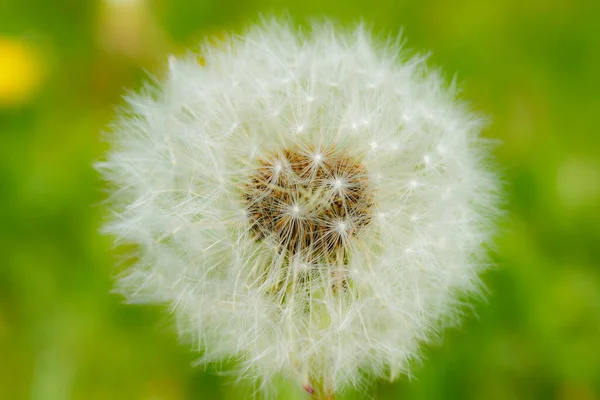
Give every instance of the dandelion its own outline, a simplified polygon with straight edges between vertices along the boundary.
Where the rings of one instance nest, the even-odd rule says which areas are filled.
[[[316,397],[329,398],[349,387],[360,387],[370,380],[409,374],[412,361],[419,357],[419,347],[459,317],[462,300],[481,289],[477,274],[486,267],[485,245],[490,240],[496,207],[497,180],[487,164],[489,144],[478,136],[483,122],[456,99],[454,87],[446,88],[440,74],[426,67],[424,57],[407,57],[397,42],[378,44],[363,27],[341,32],[331,23],[316,24],[302,33],[285,23],[266,21],[238,36],[204,46],[200,53],[171,59],[165,80],[127,98],[128,106],[114,127],[111,150],[99,167],[113,187],[110,199],[113,215],[105,228],[121,243],[136,244],[136,261],[119,280],[118,289],[132,302],[168,304],[176,318],[179,336],[200,351],[203,362],[237,360],[239,377],[252,379],[266,389],[274,377],[285,376]]]
[[[30,101],[39,90],[43,82],[45,73],[44,62],[41,52],[31,43],[16,38],[12,38],[0,35],[0,109],[22,106]]]

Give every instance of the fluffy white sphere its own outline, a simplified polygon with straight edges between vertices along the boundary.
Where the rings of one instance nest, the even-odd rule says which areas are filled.
[[[484,246],[491,238],[490,216],[495,216],[497,180],[486,164],[487,145],[480,137],[481,119],[469,113],[437,74],[425,67],[424,58],[406,58],[396,42],[378,44],[363,27],[340,32],[330,24],[313,25],[308,32],[299,32],[287,24],[267,21],[243,34],[204,46],[198,54],[170,60],[168,77],[162,82],[126,99],[129,105],[115,125],[111,150],[99,168],[114,188],[110,200],[114,213],[106,228],[122,242],[137,245],[137,261],[119,280],[119,288],[130,301],[169,304],[176,317],[181,338],[194,342],[206,362],[234,359],[241,365],[240,375],[265,383],[278,374],[293,378],[308,391],[326,394],[360,384],[365,377],[391,377],[408,372],[410,360],[418,356],[419,346],[457,316],[461,298],[478,290],[477,273],[486,267]]]

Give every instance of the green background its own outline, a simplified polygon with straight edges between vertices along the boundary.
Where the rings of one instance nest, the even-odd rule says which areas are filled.
[[[325,14],[348,22],[363,18],[381,33],[396,33],[402,26],[409,48],[432,51],[431,63],[457,76],[473,108],[492,117],[485,135],[505,142],[495,153],[506,178],[509,216],[498,241],[497,267],[483,276],[490,291],[460,327],[446,332],[442,343],[426,347],[424,363],[415,366],[413,379],[377,383],[367,395],[349,394],[347,399],[600,399],[600,2],[521,0],[469,1],[315,0],[294,2],[251,0],[94,1],[90,0],[3,0],[0,4],[0,38],[23,40],[36,48],[43,63],[44,75],[35,93],[20,104],[0,106],[0,399],[67,399],[244,399],[250,395],[250,386],[191,366],[195,356],[178,343],[165,312],[158,308],[122,305],[119,297],[110,293],[117,258],[109,239],[96,233],[102,221],[102,183],[90,165],[107,150],[100,133],[107,126],[125,90],[138,88],[147,70],[159,74],[164,70],[166,56],[196,45],[205,35],[238,29],[261,13],[286,10],[297,19]],[[280,399],[292,398],[293,390],[282,386]]]

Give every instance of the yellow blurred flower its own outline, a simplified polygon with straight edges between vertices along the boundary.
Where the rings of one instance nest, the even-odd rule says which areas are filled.
[[[43,69],[40,57],[36,50],[29,44],[23,41],[16,39],[4,37],[0,37],[0,107],[5,106],[12,106],[26,103],[35,93],[39,87],[42,80],[42,73]]]

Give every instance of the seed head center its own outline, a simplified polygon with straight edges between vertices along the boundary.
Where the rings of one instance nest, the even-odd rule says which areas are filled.
[[[330,259],[351,242],[371,220],[373,204],[373,190],[369,182],[367,171],[360,161],[352,158],[335,149],[322,149],[305,151],[300,149],[286,149],[268,154],[261,161],[244,188],[243,197],[251,229],[257,241],[269,240],[274,241],[278,250],[290,257],[300,257],[312,262],[324,257]]]

